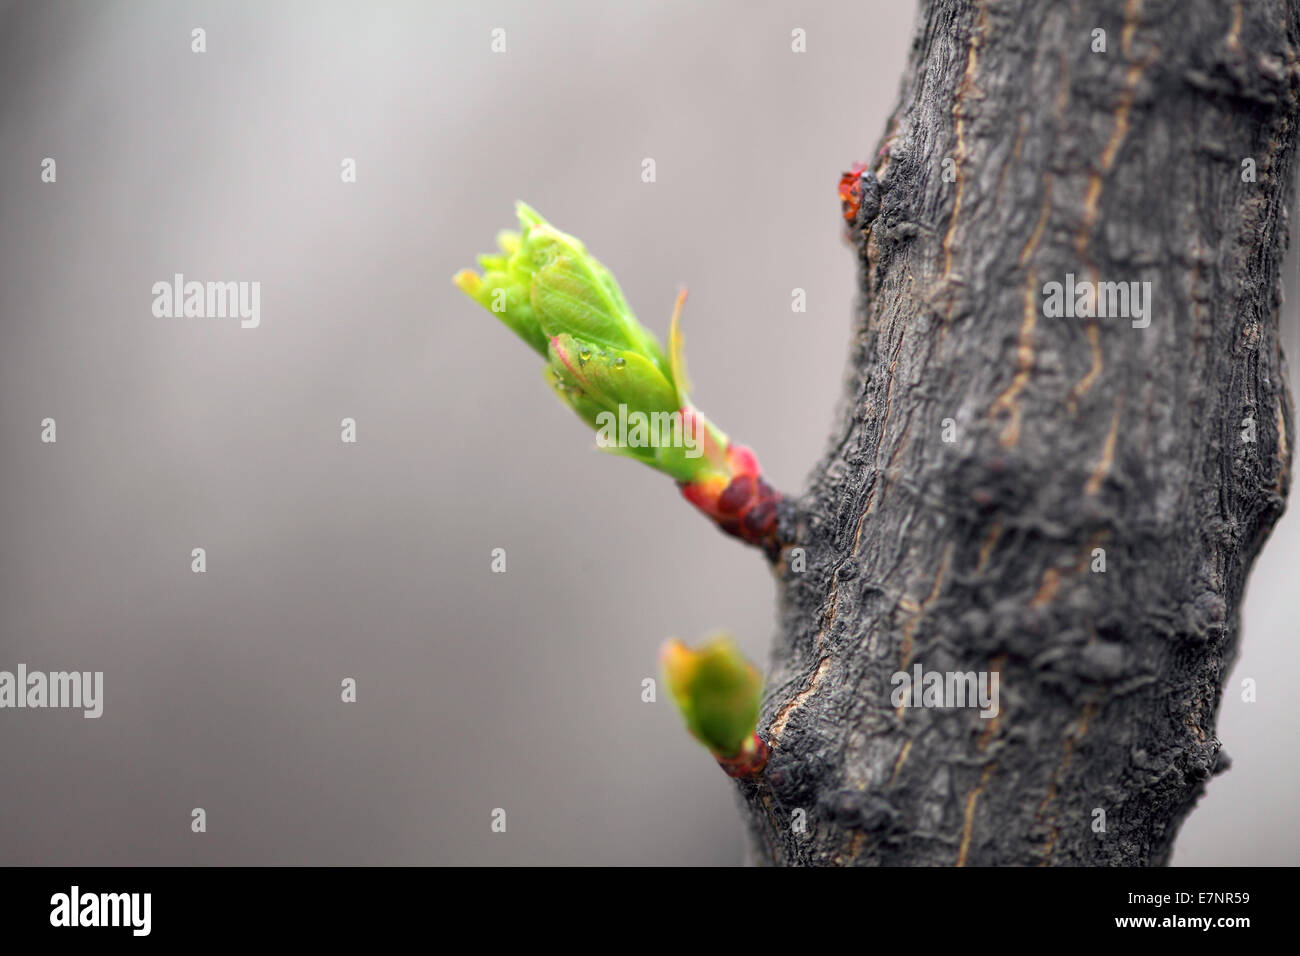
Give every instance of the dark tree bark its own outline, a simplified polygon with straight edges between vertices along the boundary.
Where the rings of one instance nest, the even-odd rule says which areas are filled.
[[[1252,562],[1285,503],[1295,431],[1277,329],[1297,122],[1297,2],[1207,0],[925,0],[903,89],[873,169],[881,184],[879,209],[868,200],[858,221],[862,300],[855,328],[842,418],[806,492],[782,518],[781,623],[760,730],[773,747],[765,773],[741,784],[760,862],[783,864],[1025,865],[1162,864],[1207,779],[1227,766],[1216,735],[1217,708],[1236,652],[1243,587]],[[918,663],[935,671],[998,671],[1001,714],[982,720],[976,710],[893,707],[891,676]],[[1127,318],[1047,318],[1044,283],[1075,281],[1150,282],[1150,326],[1139,329]],[[793,547],[803,548],[807,570],[792,571]],[[1105,30],[1105,52],[1094,52],[1095,29]]]

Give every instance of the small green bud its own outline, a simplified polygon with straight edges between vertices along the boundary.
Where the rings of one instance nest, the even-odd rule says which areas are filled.
[[[719,760],[740,756],[754,735],[760,710],[762,683],[761,676],[728,636],[719,635],[694,651],[677,640],[670,640],[662,647],[661,660],[666,681],[689,730]]]

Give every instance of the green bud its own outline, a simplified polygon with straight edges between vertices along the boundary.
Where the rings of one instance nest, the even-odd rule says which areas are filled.
[[[703,427],[711,448],[727,447],[727,437],[688,404],[679,332],[674,318],[671,362],[655,337],[637,321],[613,275],[575,238],[553,227],[527,205],[518,203],[519,232],[501,232],[496,239],[500,252],[479,256],[482,276],[465,269],[454,278],[456,285],[491,312],[548,361],[547,379],[562,401],[593,428],[605,428],[602,412],[641,415],[678,414],[678,421]],[[609,450],[634,457],[686,483],[726,470],[718,454],[706,456],[680,442],[663,441],[659,430],[649,429],[649,446],[601,444]],[[680,425],[675,433],[681,436],[687,429]]]
[[[477,257],[482,274],[465,269],[452,279],[459,288],[490,311],[547,361],[546,380],[559,398],[596,432],[598,447],[636,459],[674,478],[683,496],[727,533],[764,549],[772,561],[779,555],[778,495],[762,480],[756,457],[749,449],[734,443],[690,402],[680,318],[686,291],[679,293],[670,324],[667,351],[637,320],[613,275],[575,238],[552,226],[522,201],[515,207],[521,229],[497,234],[498,251]],[[753,733],[740,753],[729,756],[725,769],[734,776],[758,772],[766,758],[766,745]],[[700,731],[713,733],[708,709],[698,710]]]
[[[754,734],[760,710],[762,683],[760,675],[727,635],[719,635],[694,651],[677,640],[668,641],[661,650],[661,660],[666,681],[689,731],[718,758],[732,758],[738,756]]]

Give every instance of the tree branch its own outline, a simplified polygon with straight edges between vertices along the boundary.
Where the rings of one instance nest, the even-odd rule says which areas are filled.
[[[828,451],[781,535],[805,550],[806,572],[781,564],[781,623],[760,730],[773,749],[764,775],[740,786],[761,860],[779,864],[1164,864],[1178,828],[1211,775],[1227,765],[1214,731],[1218,705],[1235,654],[1247,571],[1284,506],[1295,430],[1277,329],[1297,121],[1296,1],[1102,0],[1095,2],[926,0],[899,103],[872,171],[880,186],[879,204],[865,203],[856,223],[863,296],[849,357],[846,400]],[[1000,712],[983,719],[977,709],[894,705],[894,674],[923,670],[999,674]],[[1133,293],[1122,316],[1079,317],[1088,304],[1069,293],[1110,281]],[[1091,304],[1119,308],[1118,286]]]

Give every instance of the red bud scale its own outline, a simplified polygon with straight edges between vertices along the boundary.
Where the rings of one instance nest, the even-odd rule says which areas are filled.
[[[745,446],[732,443],[727,446],[726,459],[731,471],[730,481],[721,476],[710,476],[694,482],[678,484],[684,497],[713,520],[722,531],[763,549],[772,561],[781,553],[778,532],[778,506],[782,497],[762,477],[756,456]]]

